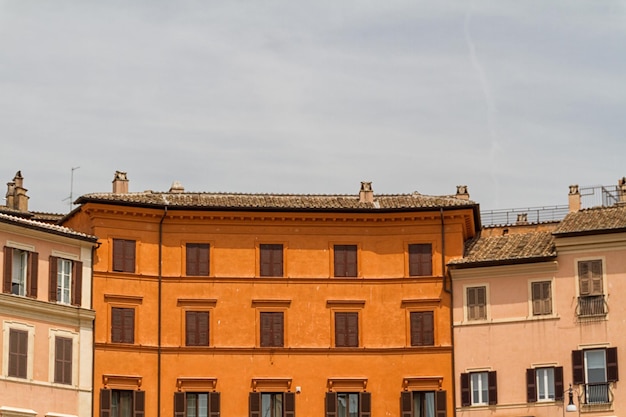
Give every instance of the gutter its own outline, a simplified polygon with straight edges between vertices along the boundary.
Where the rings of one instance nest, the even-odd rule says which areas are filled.
[[[168,207],[165,204],[163,215],[160,220],[159,224],[158,261],[158,335],[157,358],[157,416],[160,416],[161,406],[161,372],[162,350],[162,259],[163,225],[167,212]]]

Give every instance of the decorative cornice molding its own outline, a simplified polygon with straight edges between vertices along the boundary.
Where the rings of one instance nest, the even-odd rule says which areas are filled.
[[[33,320],[44,321],[73,326],[79,325],[81,327],[92,327],[95,316],[95,311],[89,309],[55,303],[24,297],[8,294],[0,293],[0,313],[13,315]]]

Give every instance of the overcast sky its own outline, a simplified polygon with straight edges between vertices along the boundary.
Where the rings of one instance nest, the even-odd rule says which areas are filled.
[[[567,204],[568,185],[615,185],[626,173],[626,1],[558,0],[429,1],[407,0],[202,0],[194,1],[126,0],[91,1],[79,0],[0,0],[0,181],[4,185],[21,169],[30,198],[30,210],[62,213],[69,210],[68,196],[110,191],[115,170],[127,171],[132,191],[167,191],[176,179],[189,191],[292,193],[358,193],[360,181],[372,181],[375,193],[455,194],[456,185],[465,185],[482,210]]]

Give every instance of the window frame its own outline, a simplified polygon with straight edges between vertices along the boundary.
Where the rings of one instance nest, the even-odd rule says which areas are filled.
[[[120,306],[112,305],[110,308],[111,319],[110,332],[110,342],[117,344],[135,344],[136,336],[135,334],[137,329],[137,313],[135,307],[125,306]],[[115,321],[119,319],[121,320],[119,337],[116,338]],[[132,330],[126,329],[131,325],[128,323],[132,323]],[[128,317],[132,311],[132,320]],[[117,313],[121,315],[119,318],[116,318]]]
[[[215,391],[180,391],[174,393],[174,417],[188,417],[188,410],[189,406],[188,401],[188,397],[190,396],[207,395],[207,410],[206,417],[220,417],[220,393]],[[197,406],[195,411],[198,411]]]
[[[131,397],[131,403],[129,412],[132,417],[145,417],[145,395],[146,391],[138,390],[121,389],[111,388],[100,388],[99,415],[101,417],[119,417],[119,412],[114,412],[114,402],[117,396],[118,405],[119,403],[119,395],[125,394]]]
[[[285,340],[286,316],[285,311],[263,310],[259,312],[259,346],[263,348],[285,348]],[[279,329],[275,328],[276,325]]]
[[[497,372],[490,370],[472,370],[472,371],[461,373],[460,377],[461,387],[461,403],[463,407],[497,405]],[[485,390],[482,386],[483,380],[482,377],[479,385],[480,398],[476,399],[474,396],[474,380],[473,376],[486,376],[487,388],[487,398],[482,398]]]
[[[576,314],[579,318],[605,316],[608,312],[606,306],[607,295],[606,268],[606,259],[602,256],[593,256],[574,259],[575,265],[576,287],[578,298]],[[581,266],[584,264],[589,264],[590,276],[585,278],[581,277]],[[593,264],[599,265],[601,272],[601,277],[593,278]],[[585,285],[584,281],[588,281]],[[594,288],[597,286],[601,288]]]
[[[408,267],[408,274],[410,277],[429,276],[433,275],[433,243],[409,243],[407,247]],[[429,250],[424,251],[425,247]]]
[[[344,416],[339,412],[339,396],[358,396],[358,408],[357,413],[358,417],[371,417],[371,406],[372,396],[371,392],[363,391],[360,392],[356,391],[334,391],[325,393],[325,416],[327,417],[349,417],[349,409]]]
[[[332,251],[333,257],[332,261],[333,271],[333,277],[338,278],[358,278],[360,270],[359,265],[359,244],[354,244],[338,243],[332,245]],[[351,258],[353,254],[354,259]]]
[[[597,347],[590,347],[583,349],[572,351],[572,371],[574,384],[583,386],[583,393],[582,398],[585,398],[585,402],[589,403],[589,395],[586,389],[588,384],[606,384],[607,390],[610,390],[611,384],[619,381],[618,354],[617,347],[613,346],[599,346]],[[604,369],[605,381],[595,382],[597,381],[589,382],[587,359],[587,352],[604,351]],[[611,397],[607,391],[607,398],[610,403]]]
[[[469,285],[469,284],[464,286],[463,296],[463,300],[464,316],[467,322],[483,322],[489,320],[490,316],[489,289],[489,284],[485,283],[476,283]],[[479,288],[484,288],[485,303],[484,304],[484,316],[479,317],[475,317],[469,316],[471,312],[469,302],[469,289],[477,289]],[[475,305],[480,306],[479,303]]]
[[[415,397],[425,395],[431,393],[433,394],[433,405],[434,415],[437,417],[447,417],[447,392],[444,390],[438,389],[440,390],[421,390],[401,391],[401,402],[400,417],[425,417],[421,410],[416,410],[416,402]]]
[[[112,238],[112,254],[111,269],[113,272],[132,273],[136,273],[137,255],[137,240],[121,238]]]
[[[2,342],[3,346],[2,363],[2,375],[7,378],[24,379],[30,380],[33,378],[34,344],[35,328],[33,325],[25,323],[5,320],[7,321],[3,321],[3,333]],[[9,375],[10,349],[10,338],[11,330],[24,332],[27,334],[26,359],[26,377],[24,378]]]
[[[38,288],[38,264],[39,258],[34,246],[7,241],[7,243],[4,247],[4,268],[3,287],[2,289],[3,293],[33,298],[37,298]],[[13,289],[14,281],[14,273],[16,269],[14,257],[21,253],[26,258],[23,266],[19,269],[21,277],[17,282],[19,287],[16,293]],[[20,286],[24,288],[21,291]]]
[[[185,334],[184,336],[185,340],[185,346],[192,347],[207,347],[211,345],[210,339],[211,333],[210,331],[211,327],[211,310],[197,310],[184,310]],[[204,333],[200,327],[202,325],[200,316],[206,314],[206,328]],[[192,332],[196,338],[196,341],[190,340],[190,335]],[[196,330],[190,329],[190,324],[194,324]],[[195,320],[190,321],[191,317]],[[205,336],[202,334],[205,333]]]
[[[527,401],[528,403],[541,402],[554,402],[563,401],[565,392],[563,367],[549,364],[540,364],[526,370]],[[540,376],[538,371],[542,371],[545,370],[552,370],[553,378],[551,387],[546,384],[547,394],[541,392],[539,380]],[[550,388],[554,393],[554,398],[549,398]]]
[[[435,321],[435,310],[408,310],[409,318],[409,338],[410,346],[414,347],[433,346],[435,345],[436,334]],[[429,315],[430,317],[430,330],[423,328],[424,319]],[[421,318],[422,326],[420,329],[416,329],[418,318]],[[427,336],[430,331],[430,338],[425,338],[425,334]]]
[[[285,275],[285,249],[286,245],[282,243],[260,243],[258,247],[259,273],[259,277],[271,278],[284,277]]]
[[[212,245],[208,242],[187,242],[185,245],[185,276],[203,277],[210,276],[211,268],[211,257]]]
[[[553,316],[555,315],[554,290],[554,283],[552,279],[537,279],[529,281],[529,310],[532,317]],[[539,290],[540,295],[544,297],[542,298],[535,299],[535,287],[542,284],[547,284],[549,292],[549,296],[546,298],[543,289]]]
[[[332,309],[333,345],[336,348],[357,348],[362,345],[361,338],[361,315],[359,310]],[[345,325],[339,327],[337,317],[342,317],[341,321],[345,319]],[[356,332],[351,331],[351,325],[349,321],[350,317],[352,322],[356,325]],[[356,321],[354,320],[354,316],[356,316]]]
[[[248,417],[264,417],[263,410],[263,398],[269,397],[271,401],[275,400],[280,394],[281,398],[281,411],[280,415],[270,414],[274,417],[295,417],[295,393],[290,391],[254,391],[249,393],[248,410]]]

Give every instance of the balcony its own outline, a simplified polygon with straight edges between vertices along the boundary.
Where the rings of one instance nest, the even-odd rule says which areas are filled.
[[[581,411],[586,411],[590,412],[597,411],[607,411],[611,410],[614,399],[614,396],[609,382],[603,382],[601,383],[587,383],[582,386],[583,391],[581,398],[580,396]]]
[[[608,314],[609,310],[608,306],[605,299],[604,300],[604,295],[588,295],[583,297],[578,297],[578,304],[576,307],[576,315],[579,317],[604,317]]]

